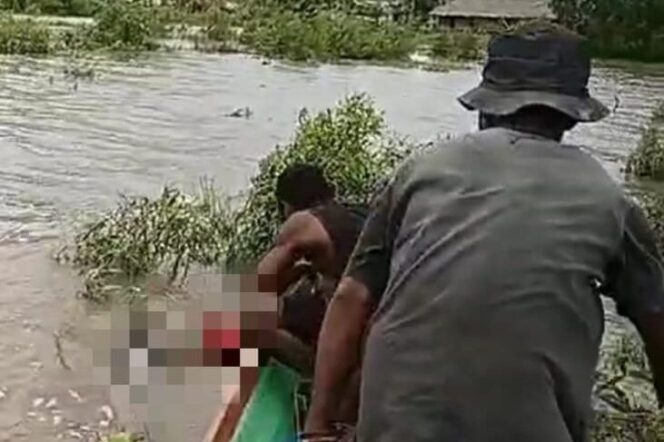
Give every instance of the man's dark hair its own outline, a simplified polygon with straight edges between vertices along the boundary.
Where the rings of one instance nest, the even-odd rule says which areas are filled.
[[[276,196],[279,202],[283,203],[287,203],[292,206],[297,210],[305,210],[327,201],[335,197],[335,191],[333,186],[327,181],[321,168],[314,165],[306,164],[296,164],[289,167],[278,176],[276,190]]]

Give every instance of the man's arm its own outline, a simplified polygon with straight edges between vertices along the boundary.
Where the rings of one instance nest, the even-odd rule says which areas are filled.
[[[392,195],[391,188],[387,188],[375,201],[349,262],[345,273],[329,305],[319,337],[313,385],[312,402],[305,426],[305,432],[324,432],[330,430],[340,405],[340,395],[353,371],[359,365],[363,340],[370,316],[387,283],[393,236],[392,223]]]
[[[629,318],[635,325],[644,343],[651,369],[660,407],[664,406],[664,269],[659,251],[657,249],[655,238],[641,209],[632,204],[626,218],[622,250],[618,261],[610,278],[610,289],[620,314]]]
[[[292,215],[283,225],[278,235],[275,246],[264,256],[258,265],[257,271],[258,277],[258,291],[276,293],[278,297],[292,284],[308,271],[307,266],[297,265],[298,261],[306,256],[318,254],[331,247],[331,241],[327,233],[316,217],[307,212],[300,212]]]
[[[367,326],[373,305],[370,294],[367,287],[351,278],[343,278],[329,305],[320,334],[314,374],[314,386],[312,396],[312,402],[304,432],[316,432],[329,430],[333,420],[336,416],[344,388],[353,369],[359,365],[363,333]]]

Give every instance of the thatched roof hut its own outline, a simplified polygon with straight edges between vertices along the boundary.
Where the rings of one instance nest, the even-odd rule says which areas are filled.
[[[447,0],[444,4],[435,8],[430,14],[433,21],[443,26],[453,27],[457,25],[470,26],[500,21],[511,22],[542,18],[555,19],[555,15],[548,5],[548,0]]]

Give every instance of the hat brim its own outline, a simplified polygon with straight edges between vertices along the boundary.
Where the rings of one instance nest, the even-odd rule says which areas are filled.
[[[607,107],[597,100],[591,97],[578,97],[547,92],[533,91],[498,91],[482,86],[478,86],[457,99],[467,109],[480,111],[495,115],[507,115],[513,113],[526,106],[541,105],[553,108],[564,113],[579,122],[593,122],[601,120],[610,113]]]

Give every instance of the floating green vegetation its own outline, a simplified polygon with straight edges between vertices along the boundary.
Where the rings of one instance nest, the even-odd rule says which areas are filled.
[[[16,20],[9,16],[0,14],[0,54],[24,54],[41,55],[50,53],[53,49],[51,41],[51,31],[46,25],[27,19]]]
[[[661,102],[655,109],[648,123],[644,129],[639,143],[637,147],[629,156],[626,167],[626,173],[633,177],[660,180],[664,179],[664,102]]]
[[[86,224],[59,256],[62,260],[70,262],[78,269],[83,278],[84,286],[82,296],[101,301],[114,296],[140,292],[144,278],[162,270],[168,274],[169,282],[176,283],[184,281],[192,265],[210,266],[220,262],[225,252],[225,239],[232,237],[232,233],[227,230],[232,223],[228,222],[226,207],[209,183],[204,182],[198,195],[189,195],[167,186],[160,195],[153,199],[142,197],[123,197],[117,208],[94,221]]]

